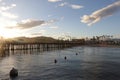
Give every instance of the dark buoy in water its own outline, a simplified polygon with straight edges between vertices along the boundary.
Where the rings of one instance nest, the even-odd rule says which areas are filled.
[[[67,58],[65,55],[64,59],[66,60]]]
[[[78,55],[78,53],[75,54]]]
[[[11,70],[9,75],[10,75],[11,78],[14,78],[18,76],[18,70],[14,68],[11,69],[13,70]]]
[[[54,63],[57,63],[57,60],[55,58]]]

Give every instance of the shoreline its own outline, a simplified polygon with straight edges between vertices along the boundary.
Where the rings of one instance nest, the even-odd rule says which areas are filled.
[[[88,44],[90,45],[86,45],[84,46],[95,47],[105,47],[116,48],[120,48],[120,46],[114,45],[109,45],[103,44],[105,45],[101,44]]]

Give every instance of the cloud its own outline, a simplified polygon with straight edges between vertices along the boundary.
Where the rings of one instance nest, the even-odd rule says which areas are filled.
[[[52,27],[48,27],[54,29],[58,29],[58,26],[50,26]]]
[[[9,26],[6,28],[15,28],[22,29],[26,29],[34,27],[39,26],[45,23],[46,22],[42,20],[38,20],[28,19],[27,20],[23,20],[15,25],[16,26]]]
[[[63,0],[47,0],[50,2],[58,2]]]
[[[90,26],[95,23],[106,17],[111,16],[115,13],[119,11],[120,9],[120,1],[118,1],[110,5],[108,5],[108,6],[98,10],[94,12],[90,15],[83,15],[83,17],[81,17],[81,22],[88,24]]]
[[[19,17],[11,13],[7,12],[0,12],[1,15],[8,18],[15,19]]]
[[[25,19],[27,20],[23,20],[20,22],[15,24],[15,26],[8,26],[5,28],[14,29],[12,28],[24,29],[28,29],[38,26],[43,26],[51,24],[57,21],[53,19],[48,21],[41,20],[29,19]]]
[[[49,24],[50,22],[50,24],[53,23],[57,22],[59,20],[55,19],[52,19],[48,21],[47,22],[45,22]]]
[[[5,11],[15,7],[16,5],[17,4],[12,4],[9,6],[1,6],[0,9],[1,11]]]
[[[14,19],[18,18],[18,16],[14,14],[9,12],[9,10],[17,6],[15,5],[17,4],[12,4],[9,6],[0,6],[0,16],[12,19]],[[2,1],[3,0],[1,0],[1,1]]]
[[[69,6],[73,9],[79,9],[84,7],[80,5],[79,5],[71,5]]]
[[[4,27],[8,25],[13,25],[17,22],[15,21],[4,17],[0,17],[0,27]]]
[[[66,2],[64,2],[58,5],[58,6],[62,7],[66,6],[71,8],[74,9],[78,9],[83,8],[83,6],[74,4],[70,4]]]
[[[3,0],[0,0],[1,3]]]
[[[65,2],[58,5],[59,6],[63,7],[64,6],[69,4],[66,2]]]

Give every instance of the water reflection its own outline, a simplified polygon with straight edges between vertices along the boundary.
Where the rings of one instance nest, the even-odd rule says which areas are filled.
[[[0,79],[9,79],[9,72],[13,66],[19,70],[19,76],[14,80],[119,80],[120,78],[120,68],[119,70],[120,64],[120,49],[118,48],[114,48],[96,47],[74,47],[76,48],[72,48],[61,50],[52,50],[44,51],[35,49],[33,50],[19,50],[9,51],[9,54],[6,51],[6,54],[8,54],[6,57],[2,57],[2,59],[0,59]],[[55,64],[54,65],[54,61],[56,58],[58,62]],[[64,58],[66,55],[67,59],[65,60]],[[77,55],[76,56],[76,51],[79,54]]]
[[[19,50],[0,50],[0,57],[5,57],[16,54],[35,54],[33,53],[37,54],[38,52],[38,54],[46,51],[50,51],[59,50],[58,48],[50,48],[46,49],[40,48],[42,49],[33,49]]]

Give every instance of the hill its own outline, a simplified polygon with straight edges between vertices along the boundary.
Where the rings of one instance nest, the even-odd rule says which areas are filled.
[[[38,42],[43,43],[56,42],[57,40],[51,37],[39,36],[41,37],[31,37],[33,38],[25,37],[18,37],[14,38],[6,39],[7,42],[14,42],[25,43],[29,43]]]

